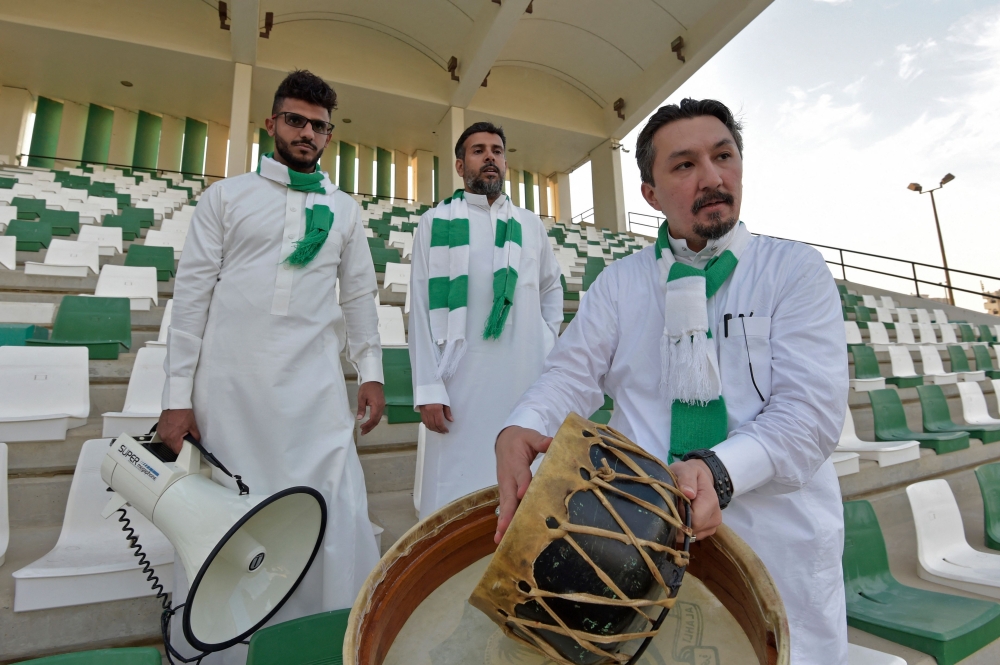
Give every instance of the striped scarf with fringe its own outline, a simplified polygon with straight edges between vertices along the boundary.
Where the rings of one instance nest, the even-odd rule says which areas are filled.
[[[337,189],[326,174],[318,169],[312,173],[302,173],[285,166],[273,159],[273,153],[266,153],[260,158],[257,173],[263,177],[286,186],[290,189],[307,193],[304,212],[306,225],[304,237],[296,242],[294,250],[283,262],[289,265],[294,266],[305,266],[316,256],[325,243],[334,220],[334,194]]]

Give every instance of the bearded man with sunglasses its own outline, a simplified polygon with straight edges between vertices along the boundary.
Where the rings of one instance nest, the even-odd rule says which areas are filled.
[[[502,128],[485,121],[466,128],[455,145],[456,169],[466,185],[422,216],[414,241],[410,290],[411,308],[409,323],[414,403],[420,412],[424,430],[415,486],[415,501],[421,518],[459,497],[496,483],[493,442],[516,399],[541,373],[543,361],[558,335],[563,316],[561,272],[540,218],[531,211],[513,205],[504,192],[506,139]]]
[[[198,439],[230,469],[242,476],[255,494],[267,495],[293,486],[311,486],[322,493],[328,505],[327,530],[323,545],[305,579],[270,623],[352,606],[360,587],[380,557],[368,517],[365,480],[353,439],[355,423],[370,409],[370,417],[360,428],[364,435],[378,424],[384,407],[382,366],[375,298],[378,286],[357,203],[316,167],[333,130],[330,117],[337,95],[322,79],[304,70],[291,73],[278,87],[266,126],[275,143],[275,153],[261,156],[257,171],[219,181],[208,188],[197,205],[177,272],[165,367],[167,377],[158,432],[176,453],[187,435]],[[345,344],[360,381],[357,415],[352,415],[340,358]],[[246,662],[246,648],[239,645],[213,658],[217,662]],[[188,583],[181,565],[176,565],[175,593],[182,598]],[[216,471],[216,479],[235,487]],[[172,633],[178,641],[183,634],[179,628]]]

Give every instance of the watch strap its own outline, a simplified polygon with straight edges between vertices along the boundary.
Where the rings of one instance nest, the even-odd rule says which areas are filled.
[[[699,459],[705,462],[712,474],[714,487],[718,496],[720,509],[725,509],[729,504],[733,496],[733,487],[728,471],[723,463],[711,449],[698,449],[687,453],[682,457],[682,461],[687,461],[693,459]]]

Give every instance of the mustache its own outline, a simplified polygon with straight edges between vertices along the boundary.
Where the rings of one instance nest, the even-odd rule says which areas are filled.
[[[706,194],[694,202],[691,209],[693,214],[696,214],[703,208],[714,203],[721,202],[732,206],[734,202],[734,197],[730,194],[719,190],[715,190]]]
[[[300,140],[292,141],[290,145],[294,146],[299,145],[305,145],[317,150],[317,146],[312,142],[307,139],[302,139]]]

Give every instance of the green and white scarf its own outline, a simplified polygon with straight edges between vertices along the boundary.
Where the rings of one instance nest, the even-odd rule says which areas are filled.
[[[294,250],[283,262],[292,266],[305,266],[316,256],[325,243],[334,220],[334,194],[337,189],[326,174],[318,169],[312,173],[302,173],[285,166],[273,159],[273,152],[264,154],[259,161],[257,172],[261,176],[284,185],[292,190],[306,192],[305,216],[306,226],[304,237],[296,242]]]
[[[742,222],[738,224],[726,249],[708,262],[703,270],[677,262],[670,247],[667,221],[660,226],[655,247],[657,262],[665,293],[665,322],[661,345],[661,391],[671,403],[670,453],[674,460],[693,450],[710,448],[726,439],[728,434],[728,416],[721,388],[721,379],[717,356],[708,320],[707,302],[731,275],[751,237]]]
[[[464,190],[456,190],[452,196],[438,204],[433,211],[428,270],[428,296],[431,331],[436,344],[443,347],[438,363],[438,376],[443,379],[451,378],[466,350],[465,339],[468,297],[469,249],[469,210]],[[518,275],[522,238],[521,223],[514,217],[512,204],[506,195],[498,215],[493,256],[493,305],[483,332],[483,339],[497,339],[502,333],[513,301]]]

